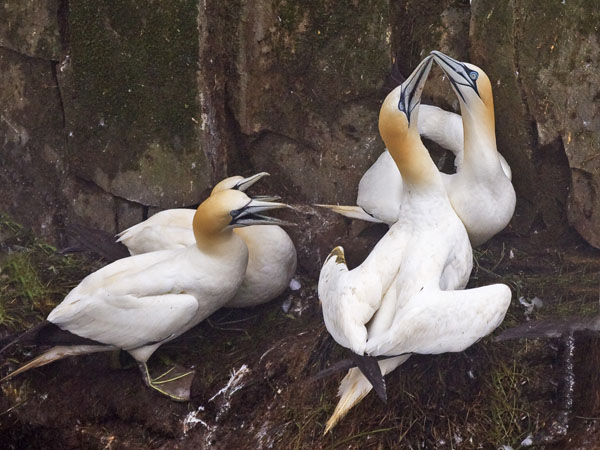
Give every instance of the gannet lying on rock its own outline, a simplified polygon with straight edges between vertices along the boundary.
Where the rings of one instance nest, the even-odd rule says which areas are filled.
[[[440,52],[433,51],[434,59],[447,75],[460,102],[461,116],[433,106],[421,105],[419,133],[455,153],[456,174],[442,176],[451,204],[467,229],[472,245],[479,246],[507,226],[514,212],[516,197],[511,181],[510,167],[496,149],[494,110],[491,83],[483,70],[471,64],[457,61]],[[400,199],[403,188],[402,176],[397,170],[389,152],[385,151],[364,175],[359,184],[357,206],[320,205],[346,216],[390,225],[398,219],[400,212]]]
[[[193,220],[194,245],[187,247],[148,253],[120,259],[87,276],[49,315],[46,322],[35,329],[36,338],[53,337],[52,344],[59,344],[5,377],[3,381],[32,368],[41,366],[68,356],[117,349],[128,351],[138,363],[147,385],[176,400],[189,400],[189,389],[193,372],[168,380],[164,375],[152,380],[145,363],[159,346],[186,332],[229,301],[237,291],[245,275],[248,258],[248,251],[242,239],[233,232],[233,228],[256,224],[274,224],[282,221],[256,214],[262,211],[288,206],[281,203],[252,200],[241,191],[227,190],[213,194],[197,208]],[[183,378],[187,378],[185,387],[177,386]],[[32,333],[25,332],[23,338],[31,337]]]
[[[248,265],[244,280],[234,297],[228,302],[227,307],[245,307],[259,305],[280,296],[289,284],[295,272],[297,264],[297,256],[295,247],[287,232],[277,225],[261,225],[235,229],[235,233],[243,239],[249,251]],[[154,251],[189,246],[195,241],[192,229],[192,221],[195,211],[190,209],[171,209],[160,212],[120,233],[118,241],[126,245],[132,255]],[[227,178],[218,183],[213,189],[211,195],[226,189],[245,190],[268,173],[262,172],[247,178],[236,176]]]
[[[472,251],[465,227],[452,208],[440,173],[422,143],[417,129],[420,97],[432,60],[431,56],[424,59],[407,80],[389,94],[381,107],[379,119],[380,133],[401,174],[404,183],[397,220],[361,265],[350,271],[345,264],[343,248],[335,247],[321,269],[318,288],[326,327],[336,341],[359,355],[393,356],[378,363],[383,374],[389,373],[414,353],[432,354],[461,351],[492,331],[500,324],[509,305],[511,296],[510,288],[500,284],[461,291],[466,286],[472,267]],[[357,368],[352,368],[341,382],[339,392],[340,400],[326,427],[326,433],[357,403],[372,389],[371,384]]]

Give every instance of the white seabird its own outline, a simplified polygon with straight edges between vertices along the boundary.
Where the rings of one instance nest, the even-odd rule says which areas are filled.
[[[327,329],[336,341],[359,355],[392,356],[378,363],[383,374],[388,373],[404,362],[413,353],[438,353],[463,350],[496,328],[502,320],[510,302],[510,288],[500,284],[462,291],[466,285],[472,268],[472,252],[466,229],[452,207],[440,173],[422,143],[417,129],[420,97],[432,60],[427,56],[407,80],[389,94],[382,105],[379,118],[380,133],[402,176],[404,182],[398,219],[361,265],[349,272],[345,263],[343,248],[335,247],[322,268],[318,288]],[[357,403],[372,389],[371,384],[357,368],[352,368],[341,382],[339,392],[340,400],[326,427],[326,433]]]
[[[244,280],[233,298],[227,303],[226,307],[247,307],[265,303],[281,295],[287,287],[296,271],[297,257],[295,246],[286,231],[277,225],[261,225],[235,229],[235,233],[243,239],[249,251],[248,264]],[[131,254],[138,254],[160,250],[184,247],[193,244],[192,221],[195,211],[190,209],[169,209],[158,213],[120,233],[118,241],[127,246]],[[213,188],[211,195],[226,189],[235,189],[243,191],[269,173],[262,172],[247,178],[235,176],[224,179]]]
[[[506,227],[513,215],[516,201],[515,192],[511,182],[511,169],[496,147],[494,111],[491,83],[483,70],[471,64],[457,61],[439,52],[433,51],[434,59],[448,76],[460,103],[461,115],[448,112],[434,106],[420,105],[419,133],[455,153],[456,174],[441,174],[451,203],[467,229],[472,245],[480,245]],[[403,188],[403,182],[390,153],[386,149],[363,176],[359,184],[356,206],[321,205],[348,217],[391,225],[398,219],[400,212],[400,200]]]
[[[65,297],[63,301],[50,312],[46,322],[37,327],[36,332],[46,327],[49,333],[74,344],[54,347],[5,377],[3,381],[32,368],[41,366],[68,356],[117,349],[126,350],[138,362],[147,385],[176,400],[188,400],[191,376],[185,390],[177,386],[170,390],[169,381],[176,381],[193,372],[169,379],[163,375],[153,380],[148,373],[146,362],[158,347],[189,330],[225,304],[235,295],[245,275],[248,258],[248,251],[242,239],[233,232],[233,228],[254,224],[266,224],[281,223],[277,219],[261,216],[258,212],[288,206],[281,203],[252,200],[241,191],[225,190],[212,195],[197,208],[193,220],[194,244],[187,247],[147,253],[120,259],[89,275]]]

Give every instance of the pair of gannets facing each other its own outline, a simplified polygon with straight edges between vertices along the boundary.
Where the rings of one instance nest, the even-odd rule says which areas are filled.
[[[295,247],[287,232],[277,225],[260,225],[234,229],[235,233],[244,240],[249,252],[248,264],[244,280],[235,295],[225,306],[234,308],[253,306],[265,303],[281,295],[288,286],[296,270],[297,256]],[[160,212],[120,233],[118,241],[126,245],[132,255],[154,251],[184,247],[194,243],[194,234],[192,230],[192,223],[195,211],[191,209],[171,209]],[[269,173],[262,172],[246,178],[235,176],[224,179],[213,188],[211,195],[229,189],[244,191]]]
[[[461,115],[448,112],[434,106],[420,105],[419,133],[455,153],[456,174],[441,174],[450,202],[466,228],[473,247],[484,243],[507,226],[514,212],[516,197],[511,181],[511,170],[505,159],[498,153],[496,145],[493,97],[490,80],[483,70],[471,64],[457,61],[439,51],[432,51],[433,57],[448,77],[460,103]],[[358,186],[357,207],[322,205],[348,217],[391,224],[398,220],[403,187],[403,180],[390,153],[385,151],[363,176]]]
[[[262,211],[285,207],[285,204],[251,199],[244,193],[236,190],[224,190],[208,197],[196,210],[193,220],[194,245],[182,248],[152,252],[120,259],[102,268],[83,279],[47,317],[47,321],[31,330],[9,345],[32,337],[33,331],[38,339],[52,337],[54,347],[5,377],[3,381],[32,368],[41,366],[68,356],[118,349],[128,351],[139,365],[147,385],[176,400],[188,400],[193,371],[170,379],[164,375],[153,380],[149,374],[146,362],[158,347],[189,330],[228,302],[238,290],[246,272],[248,252],[244,241],[232,230],[237,227],[259,224],[281,224],[280,220],[256,214]]]
[[[511,293],[507,285],[499,284],[465,290],[472,267],[472,250],[465,227],[451,206],[441,175],[421,141],[417,128],[420,97],[432,61],[430,56],[421,62],[408,79],[387,96],[380,110],[379,123],[380,133],[402,176],[404,184],[398,218],[361,265],[350,271],[345,264],[343,248],[337,246],[327,259],[321,271],[318,288],[326,327],[336,341],[359,355],[391,356],[378,362],[384,376],[404,362],[412,353],[433,354],[462,351],[495,329],[501,322],[510,303]],[[341,382],[339,390],[340,400],[326,427],[326,433],[357,403],[371,390],[372,386],[358,368],[352,368]]]

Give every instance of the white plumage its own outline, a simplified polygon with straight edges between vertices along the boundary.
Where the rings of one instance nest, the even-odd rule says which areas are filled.
[[[448,112],[434,106],[420,105],[418,133],[455,153],[456,174],[441,174],[452,206],[465,225],[472,244],[480,245],[506,227],[514,212],[516,197],[511,181],[511,169],[496,147],[492,90],[488,77],[483,70],[470,64],[458,62],[439,52],[433,52],[435,59],[448,76],[460,102],[461,115]],[[332,210],[348,217],[391,224],[398,219],[400,212],[399,202],[403,187],[402,176],[397,170],[391,155],[386,149],[362,177],[358,187],[357,203],[355,207],[327,205]],[[475,80],[468,76],[475,72]]]
[[[400,355],[380,362],[382,373],[388,373],[405,361],[410,353],[437,353],[462,350],[490,332],[500,323],[510,302],[510,290],[503,284],[463,291],[472,268],[472,251],[465,227],[452,208],[441,175],[422,143],[417,130],[420,95],[432,61],[428,56],[407,80],[388,95],[381,108],[379,120],[380,133],[401,173],[404,184],[397,220],[361,265],[351,271],[347,269],[341,247],[334,249],[322,268],[318,287],[326,326],[336,341],[357,353],[373,356]],[[359,370],[351,369],[340,385],[340,401],[327,425],[326,432],[354,405],[370,391],[371,385]]]
[[[252,200],[242,192],[235,190],[225,190],[214,194],[199,206],[193,217],[194,244],[186,247],[141,254],[118,260],[89,275],[81,281],[49,315],[47,320],[61,329],[83,338],[94,340],[98,345],[59,346],[50,350],[11,374],[7,378],[66,356],[120,348],[127,351],[141,364],[146,384],[181,401],[187,397],[169,393],[163,382],[155,384],[149,377],[145,363],[159,346],[181,335],[228,302],[237,291],[245,275],[248,259],[248,251],[244,242],[233,230],[235,226],[251,223],[278,223],[276,219],[252,215],[256,212],[287,206],[283,204]]]
[[[226,307],[246,307],[265,303],[279,296],[287,287],[295,272],[297,264],[297,256],[295,247],[287,232],[277,225],[262,225],[237,228],[234,232],[243,239],[249,251],[249,258],[245,277],[234,297],[227,303]],[[194,243],[194,237],[191,226],[195,211],[188,209],[171,209],[160,212],[120,233],[118,241],[126,245],[132,255],[161,250],[185,247]],[[247,178],[237,176],[224,179],[214,187],[211,195],[224,189],[232,189],[245,190],[268,173],[263,172]]]

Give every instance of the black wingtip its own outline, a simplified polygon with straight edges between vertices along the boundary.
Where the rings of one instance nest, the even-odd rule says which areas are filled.
[[[67,238],[72,245],[60,252],[64,253],[85,252],[91,252],[99,256],[108,262],[112,262],[125,257],[130,256],[128,250],[123,244],[116,242],[114,237],[111,233],[77,224],[72,224],[67,226],[65,230]]]
[[[358,367],[363,374],[370,382],[379,398],[385,403],[387,403],[387,393],[385,380],[379,366],[377,357],[363,356],[352,353],[350,358],[344,359],[337,362],[308,379],[307,382],[314,382],[334,374],[341,371],[347,370],[354,367]]]
[[[311,383],[327,377],[341,371],[347,370],[351,368],[357,366],[352,359],[343,359],[320,371],[316,374],[308,378],[307,382]]]
[[[100,342],[90,339],[78,336],[66,330],[62,330],[56,325],[46,320],[34,326],[28,330],[19,334],[15,339],[14,335],[10,337],[10,341],[0,349],[1,354],[17,343],[25,345],[107,345]]]
[[[379,365],[378,361],[375,357],[359,355],[352,353],[351,357],[363,374],[370,382],[379,398],[385,403],[387,403],[387,393],[385,381]]]

